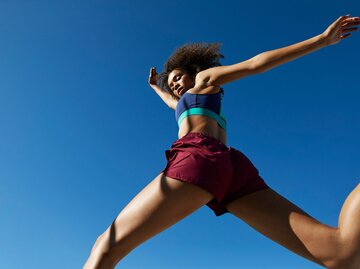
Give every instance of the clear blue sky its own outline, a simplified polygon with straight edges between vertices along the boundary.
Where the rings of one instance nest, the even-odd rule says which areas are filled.
[[[322,33],[339,15],[360,15],[360,2],[356,0],[342,1],[126,1],[14,1],[2,0],[0,6],[0,269],[81,268],[85,261],[95,240],[108,226],[126,204],[162,170],[166,163],[164,152],[177,137],[177,127],[173,110],[169,109],[147,84],[149,68],[155,65],[161,72],[163,63],[176,47],[189,42],[222,42],[223,65],[243,61],[261,52],[293,44]],[[228,121],[228,144],[244,152],[253,162],[269,185],[322,222],[335,226],[344,200],[350,191],[358,184],[360,176],[360,127],[359,56],[360,32],[355,32],[353,36],[336,45],[321,50],[261,74],[225,85],[223,109]],[[218,218],[205,206],[192,215],[136,249],[122,261],[118,268],[227,269],[288,268],[307,269],[321,268],[299,257],[254,231],[230,213]]]

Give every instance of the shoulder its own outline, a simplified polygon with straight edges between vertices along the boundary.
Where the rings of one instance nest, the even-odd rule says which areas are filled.
[[[202,71],[198,73],[195,78],[195,85],[192,89],[188,90],[189,93],[196,94],[212,94],[217,93],[221,91],[221,87],[216,85],[212,85],[210,82],[209,77],[207,77],[205,72],[203,71]]]

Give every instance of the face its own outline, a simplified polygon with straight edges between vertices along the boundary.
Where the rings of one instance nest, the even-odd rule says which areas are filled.
[[[181,97],[185,92],[194,87],[194,84],[190,76],[185,72],[180,69],[175,69],[169,74],[168,79],[168,85],[171,90],[174,94],[176,96],[180,99]]]

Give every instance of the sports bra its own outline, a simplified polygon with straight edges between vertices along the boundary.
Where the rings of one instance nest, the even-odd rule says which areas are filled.
[[[226,120],[224,116],[221,111],[222,91],[214,94],[194,94],[186,92],[181,97],[176,107],[175,115],[179,128],[182,121],[187,117],[191,115],[203,115],[211,118],[217,121],[220,127],[226,130]]]

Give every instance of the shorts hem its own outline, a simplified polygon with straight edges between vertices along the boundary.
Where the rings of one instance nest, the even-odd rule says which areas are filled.
[[[258,189],[250,191],[240,193],[239,195],[235,195],[231,198],[227,200],[223,201],[222,202],[223,205],[226,206],[232,202],[238,199],[246,196],[257,192],[260,191],[268,189],[270,189],[271,188],[267,185],[265,186],[264,186]]]
[[[226,208],[227,205],[234,201],[238,199],[257,192],[260,191],[268,189],[270,189],[271,188],[267,185],[262,186],[262,187],[255,190],[252,190],[244,192],[239,192],[238,196],[234,194],[230,199],[224,200],[220,202],[213,204],[211,204],[215,202],[213,200],[208,203],[207,205],[212,211],[213,209],[214,214],[218,217],[222,215],[227,213],[231,213]]]
[[[176,174],[168,173],[165,168],[165,170],[163,170],[164,175],[171,178],[187,183],[194,185],[206,191],[212,195],[213,195],[215,200],[219,201],[219,195],[214,192],[214,191],[203,185],[198,183],[199,179],[196,179],[194,178],[181,175],[174,173]]]

